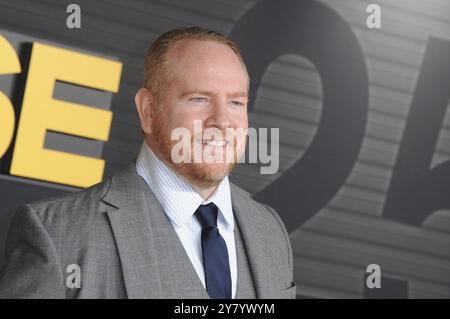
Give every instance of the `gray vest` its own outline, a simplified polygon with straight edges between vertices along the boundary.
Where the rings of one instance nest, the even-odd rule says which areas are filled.
[[[237,222],[235,218],[235,240],[236,244],[237,264],[238,269],[237,282],[236,294],[235,299],[256,299],[256,294],[254,284],[248,260],[248,258]]]

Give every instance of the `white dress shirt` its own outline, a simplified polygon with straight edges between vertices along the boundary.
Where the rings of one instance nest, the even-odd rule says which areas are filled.
[[[231,202],[231,198],[228,177],[225,177],[218,187],[213,195],[206,201],[193,188],[186,180],[177,174],[156,156],[144,141],[136,162],[137,172],[146,182],[157,197],[183,245],[186,252],[199,278],[206,290],[201,241],[201,226],[194,214],[199,206],[213,202],[219,209],[217,224],[220,233],[224,239],[228,250],[232,288],[232,298],[236,298],[237,272],[236,252],[234,232],[234,219]]]

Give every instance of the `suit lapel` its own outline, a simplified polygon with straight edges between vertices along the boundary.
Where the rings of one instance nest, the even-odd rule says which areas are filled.
[[[128,298],[209,298],[200,281],[177,235],[156,198],[146,183],[136,172],[135,164],[131,164],[126,170],[113,177],[109,188],[102,200],[108,204],[107,213],[110,221],[119,252]]]
[[[209,297],[198,276],[178,236],[165,213],[159,204],[158,213],[150,216],[152,225],[158,225],[158,227],[152,227],[155,242],[154,246],[158,256],[159,266],[160,270],[159,272],[163,294],[163,298],[167,298],[171,299],[178,298],[188,298],[203,299]]]
[[[145,194],[140,181],[133,173],[132,164],[126,170],[116,175],[112,178],[110,186],[107,192],[103,198],[103,201],[112,207],[107,212],[115,239],[120,257],[124,280],[128,298],[162,298],[161,284],[159,277],[159,268],[155,258],[154,239],[151,230],[150,221],[146,212]]]
[[[264,228],[264,221],[261,215],[260,208],[256,207],[247,193],[230,183],[233,211],[239,227],[247,254],[256,292],[256,298],[272,298],[278,295],[277,287],[278,283],[272,280],[278,276],[273,269],[272,263],[265,249],[266,236],[267,232]]]
[[[238,273],[237,276],[237,282],[236,299],[254,299],[256,296],[255,286],[248,260],[249,260],[243,244],[242,236],[240,231],[238,222],[236,220],[234,228],[236,248]]]

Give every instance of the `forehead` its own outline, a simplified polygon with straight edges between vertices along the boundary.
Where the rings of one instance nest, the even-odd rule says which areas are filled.
[[[169,75],[173,79],[192,81],[197,82],[202,80],[209,81],[223,81],[222,85],[228,82],[240,85],[243,83],[247,84],[248,80],[248,75],[240,60],[233,50],[225,44],[214,41],[204,40],[185,39],[177,41],[167,54],[166,65],[166,69]]]

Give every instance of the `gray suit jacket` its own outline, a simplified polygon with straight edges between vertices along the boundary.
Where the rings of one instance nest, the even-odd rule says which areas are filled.
[[[160,204],[146,183],[136,172],[136,168],[134,164],[110,179],[79,192],[21,206],[14,216],[7,240],[4,266],[0,274],[0,298],[209,298],[184,249]],[[257,298],[295,298],[296,288],[293,278],[293,259],[289,237],[281,220],[274,210],[251,199],[249,194],[235,185],[231,184],[232,205],[248,258]],[[81,288],[74,288],[66,282],[73,283],[74,270],[68,266],[73,264],[80,266]]]

